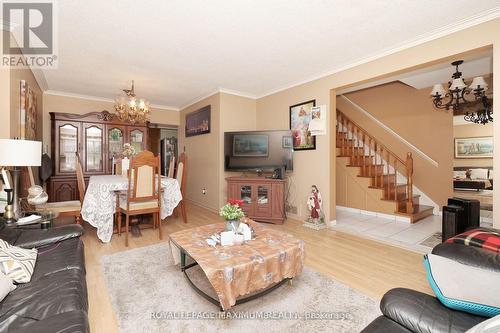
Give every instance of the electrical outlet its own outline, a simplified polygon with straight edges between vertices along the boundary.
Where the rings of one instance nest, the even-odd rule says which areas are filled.
[[[205,195],[206,195],[207,191],[206,188],[202,188],[202,194]]]

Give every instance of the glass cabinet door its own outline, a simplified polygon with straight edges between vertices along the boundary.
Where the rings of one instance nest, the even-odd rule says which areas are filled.
[[[131,146],[133,146],[135,150],[136,153],[140,152],[144,150],[145,140],[145,136],[143,130],[137,129],[131,129],[129,137]]]
[[[108,143],[107,147],[108,153],[108,172],[112,171],[113,158],[118,158],[121,154],[123,148],[124,140],[124,136],[125,132],[123,127],[113,127],[108,129],[108,139],[107,137]]]
[[[58,158],[59,170],[61,172],[76,172],[76,153],[79,147],[78,136],[79,127],[77,125],[68,123],[63,123],[58,126],[59,146],[59,154]]]
[[[269,203],[269,190],[268,186],[258,186],[257,191],[257,204],[261,205],[265,205]]]
[[[103,155],[103,141],[104,137],[103,132],[102,125],[91,124],[86,124],[84,127],[85,156],[81,162],[84,164],[84,170],[87,172],[104,172]]]
[[[244,185],[240,186],[240,199],[246,204],[251,204],[252,202],[252,187],[249,185]]]

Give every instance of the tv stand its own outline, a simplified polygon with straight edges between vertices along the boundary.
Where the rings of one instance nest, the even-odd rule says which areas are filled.
[[[283,224],[286,218],[285,213],[285,188],[286,180],[282,179],[275,179],[260,177],[226,177],[227,185],[227,199],[234,199],[243,200],[242,208],[246,216],[256,221],[278,224]]]

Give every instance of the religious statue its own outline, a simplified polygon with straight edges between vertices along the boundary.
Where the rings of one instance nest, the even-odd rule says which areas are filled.
[[[319,190],[316,185],[312,185],[310,193],[307,200],[307,206],[310,212],[310,215],[306,222],[304,226],[312,228],[317,230],[321,229],[326,228],[326,225],[323,211],[322,210],[322,199],[321,194]]]

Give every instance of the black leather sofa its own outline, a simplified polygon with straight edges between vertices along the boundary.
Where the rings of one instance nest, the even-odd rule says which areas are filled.
[[[87,312],[88,308],[84,254],[84,246],[80,238],[84,230],[78,225],[68,225],[46,230],[37,229],[23,230],[6,227],[4,223],[0,221],[0,238],[13,245],[25,248],[37,248],[39,252],[31,282],[24,284],[19,284],[0,304],[0,332],[22,333],[26,332],[49,333],[56,332],[63,333],[89,332]]]
[[[411,332],[420,333],[447,333],[464,332],[488,318],[478,316],[463,312],[450,309],[442,305],[438,299],[430,295],[404,288],[398,288],[388,291],[383,297],[379,306],[383,315],[377,318],[364,329],[361,333],[407,333]],[[432,253],[449,258],[464,264],[500,272],[500,255],[477,247],[443,243],[433,249]]]

